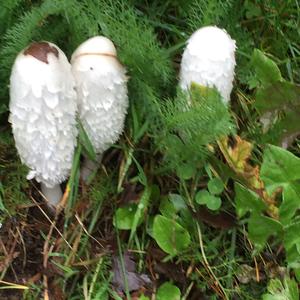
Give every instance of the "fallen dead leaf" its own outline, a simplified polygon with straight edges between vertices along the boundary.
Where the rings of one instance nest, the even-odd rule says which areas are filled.
[[[142,288],[143,286],[151,284],[150,278],[145,274],[140,274],[136,273],[136,264],[131,255],[126,251],[123,255],[123,259],[125,271],[125,275],[127,280],[128,288],[129,292],[138,290]],[[115,254],[112,258],[112,270],[114,275],[112,280],[112,284],[114,288],[117,292],[125,292],[126,290],[125,282],[120,257]]]

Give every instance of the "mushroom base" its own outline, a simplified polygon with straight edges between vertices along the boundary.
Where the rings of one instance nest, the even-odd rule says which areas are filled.
[[[88,183],[89,179],[90,176],[99,168],[101,160],[103,155],[101,154],[97,154],[96,156],[96,160],[94,161],[86,157],[84,159],[80,172],[80,178],[86,183]]]
[[[44,183],[41,183],[40,188],[41,186],[41,191],[48,203],[49,204],[52,206],[56,207],[60,201],[63,195],[60,185],[61,184],[56,184],[55,186],[51,188],[47,187]]]

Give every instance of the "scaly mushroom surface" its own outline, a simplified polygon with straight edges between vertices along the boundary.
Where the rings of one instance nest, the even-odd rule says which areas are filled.
[[[235,51],[236,47],[235,42],[226,31],[214,26],[209,26],[201,28],[192,34],[188,41],[182,57],[180,75],[180,87],[184,90],[188,90],[192,82],[205,86],[214,87],[218,90],[222,97],[224,103],[228,103],[230,99],[230,94],[233,86],[234,70],[236,64],[235,57]]]
[[[71,71],[71,67],[63,51],[50,42],[37,42],[30,45],[18,54],[13,65],[10,80],[10,102],[9,106],[10,112],[9,120],[11,124],[17,150],[22,162],[27,165],[30,170],[27,179],[29,180],[34,178],[41,183],[41,190],[51,205],[56,206],[62,196],[60,184],[67,179],[71,168],[77,133],[76,124],[76,112],[77,108],[76,101],[75,82]]]
[[[97,154],[96,162],[94,162],[86,158],[81,169],[81,178],[86,181],[91,173],[97,169],[104,151],[117,141],[123,130],[128,105],[126,69],[121,64],[118,60],[115,46],[108,38],[101,36],[95,36],[82,43],[74,52],[71,61],[72,69],[76,82],[76,88],[78,95],[78,107],[80,120]]]

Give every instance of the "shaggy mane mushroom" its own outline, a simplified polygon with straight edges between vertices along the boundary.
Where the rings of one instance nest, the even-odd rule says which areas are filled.
[[[51,205],[56,206],[62,197],[62,193],[60,185],[68,176],[71,168],[77,133],[75,118],[76,114],[76,93],[74,89],[75,85],[70,65],[64,53],[55,44],[44,42],[33,43],[19,53],[13,65],[10,80],[10,113],[9,120],[11,124],[17,150],[22,162],[27,165],[30,170],[27,179],[29,180],[35,178],[41,185],[42,192]]]
[[[117,52],[115,46],[108,38],[101,36],[95,36],[82,43],[74,52],[71,59],[72,69],[76,83],[76,88],[78,95],[78,107],[80,120],[97,154],[96,161],[92,161],[86,158],[81,169],[81,178],[86,182],[90,174],[97,169],[102,157],[103,152],[116,142],[123,130],[128,105],[127,88],[127,81],[126,70],[120,63],[117,58]]]
[[[192,34],[188,41],[182,57],[180,75],[180,85],[183,90],[188,90],[192,82],[205,86],[214,87],[218,90],[222,97],[224,103],[228,103],[230,99],[230,94],[233,86],[234,72],[234,68],[236,64],[235,57],[235,50],[236,48],[235,41],[231,39],[227,32],[215,26],[209,26],[201,28]]]

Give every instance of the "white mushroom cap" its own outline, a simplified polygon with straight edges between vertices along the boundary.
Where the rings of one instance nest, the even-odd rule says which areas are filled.
[[[235,59],[235,51],[236,47],[235,42],[228,34],[226,31],[214,26],[209,26],[198,29],[189,39],[182,58],[180,74],[180,85],[183,90],[189,89],[192,82],[209,87],[215,87],[221,95],[226,103],[230,100],[230,94],[232,89],[234,76],[234,68],[236,64]]]
[[[83,126],[91,141],[97,153],[102,153],[112,144],[116,142],[123,130],[128,104],[126,70],[119,62],[116,56],[116,50],[112,42],[108,39],[101,36],[97,36],[86,41],[77,48],[72,56],[72,69],[76,82],[76,87],[78,95],[78,104],[79,116]]]
[[[77,131],[76,126],[76,100],[75,83],[71,71],[70,65],[64,53],[55,45],[49,42],[41,42],[39,43],[34,43],[19,53],[14,63],[10,79],[10,113],[9,120],[11,124],[17,149],[22,161],[29,167],[30,171],[27,177],[29,179],[35,178],[39,182],[44,183],[47,187],[51,187],[64,181],[69,174],[72,165],[72,161],[76,140]]]
[[[95,36],[82,43],[74,52],[71,59],[71,63],[79,56],[86,55],[90,56],[97,55],[104,55],[115,57],[117,56],[117,52],[115,47],[111,40],[103,36]]]

